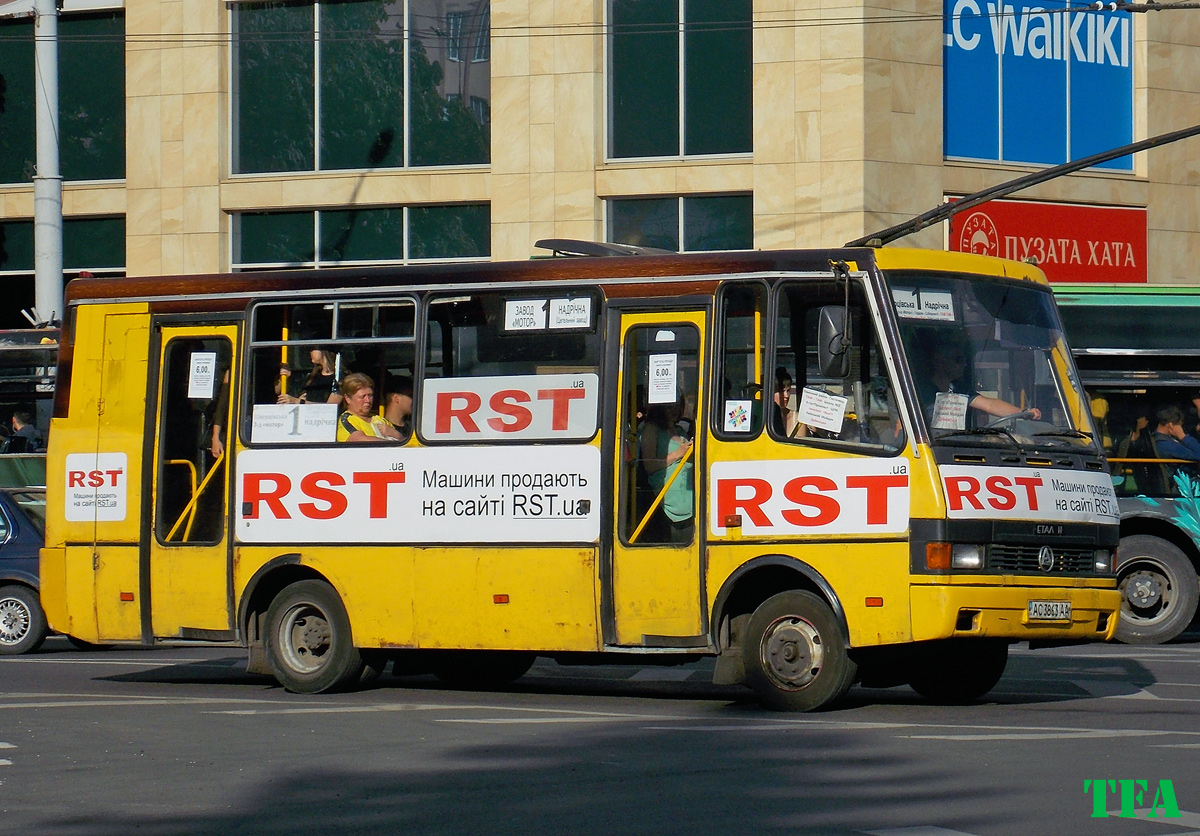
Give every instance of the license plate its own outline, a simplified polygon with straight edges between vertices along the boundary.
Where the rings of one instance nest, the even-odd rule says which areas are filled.
[[[1028,604],[1028,619],[1034,621],[1054,621],[1071,620],[1071,601],[1044,601],[1030,600]]]

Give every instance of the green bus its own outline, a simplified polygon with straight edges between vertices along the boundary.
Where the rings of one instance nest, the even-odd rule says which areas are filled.
[[[1182,413],[1185,433],[1200,437],[1200,286],[1064,284],[1053,287],[1082,381],[1090,398],[1094,424],[1109,458],[1121,512],[1120,540],[1117,569],[1123,607],[1115,638],[1129,643],[1148,644],[1166,642],[1186,630],[1194,619],[1200,599],[1200,463],[1169,456],[1157,431],[1159,411],[1174,406]]]

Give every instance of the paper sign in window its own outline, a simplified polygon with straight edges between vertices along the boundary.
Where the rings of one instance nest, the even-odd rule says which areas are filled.
[[[649,379],[648,404],[657,404],[674,403],[677,399],[677,353],[649,355]]]
[[[217,360],[217,352],[192,352],[190,358],[190,371],[187,398],[192,399],[213,399]]]
[[[805,387],[802,392],[797,419],[802,424],[835,433],[841,432],[848,398]]]
[[[548,302],[544,299],[538,300],[506,300],[504,331],[518,331],[541,330],[546,330]]]
[[[933,418],[933,428],[947,430],[965,430],[966,416],[969,400],[968,396],[960,393],[946,392],[938,392],[935,398]]]

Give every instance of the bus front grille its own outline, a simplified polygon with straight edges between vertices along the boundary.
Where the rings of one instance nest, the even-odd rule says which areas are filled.
[[[1048,569],[1040,563],[1041,546],[1029,545],[1000,545],[992,544],[989,549],[988,567],[993,571],[1030,574],[1071,573],[1091,573],[1095,571],[1095,550],[1082,548],[1052,548],[1053,561]]]

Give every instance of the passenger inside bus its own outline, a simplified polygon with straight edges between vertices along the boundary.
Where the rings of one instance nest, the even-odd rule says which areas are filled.
[[[694,417],[685,414],[687,402],[681,392],[673,403],[648,404],[640,440],[640,464],[648,479],[649,490],[646,495],[650,502],[639,508],[639,516],[644,516],[676,470],[679,461],[687,455],[692,446],[691,429]],[[693,512],[692,464],[689,462],[679,469],[638,541],[645,543],[662,542],[687,543],[692,540]]]
[[[399,441],[404,440],[400,431],[382,416],[374,413],[374,382],[369,376],[359,373],[350,373],[343,378],[340,387],[340,392],[347,409],[340,414],[337,430],[337,442],[356,442]]]
[[[385,379],[384,402],[384,417],[398,432],[402,438],[408,438],[412,432],[413,390],[412,378],[407,375],[389,375]]]
[[[300,390],[295,396],[285,391],[279,393],[277,402],[281,404],[292,403],[340,403],[343,398],[337,387],[337,355],[331,350],[314,348],[309,351],[309,358],[312,364],[311,371],[301,383]]]

